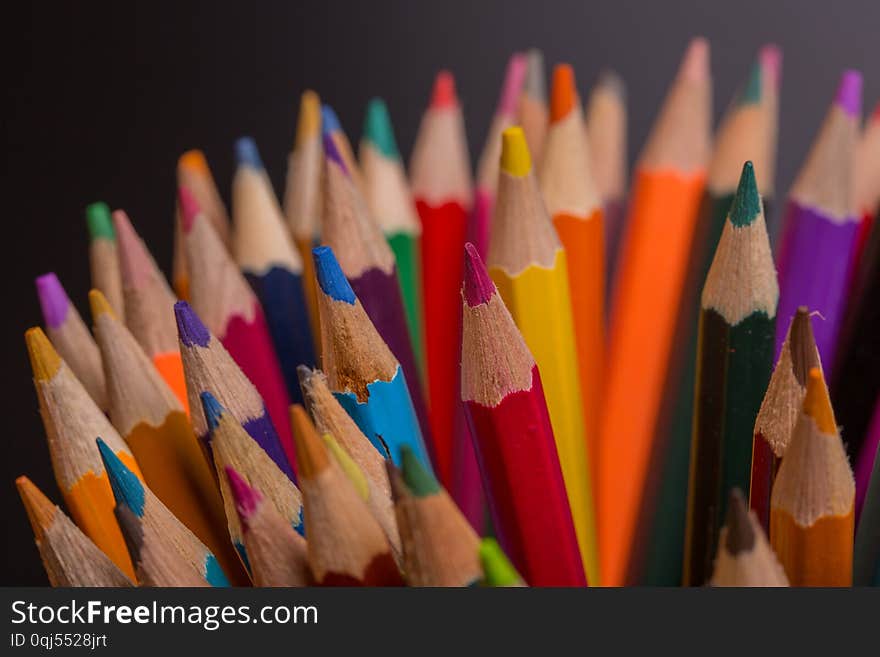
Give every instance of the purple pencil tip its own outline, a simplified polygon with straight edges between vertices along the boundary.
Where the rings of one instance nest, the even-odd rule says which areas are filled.
[[[495,293],[496,289],[477,250],[473,244],[469,242],[465,246],[465,268],[463,289],[465,298],[468,306],[473,307],[488,302]]]
[[[210,340],[210,333],[195,312],[187,302],[183,301],[177,301],[174,306],[174,311],[178,329],[179,339],[185,346],[190,347],[197,345],[201,347],[207,347]]]
[[[60,326],[66,318],[70,304],[69,299],[55,273],[51,272],[35,278],[35,283],[44,320],[48,327],[54,329]]]
[[[853,70],[846,70],[843,74],[840,81],[835,99],[836,104],[840,106],[845,112],[851,116],[859,116],[861,112],[862,96],[862,75],[859,71]]]
[[[332,137],[328,132],[323,135],[323,142],[325,154],[328,159],[336,163],[345,174],[350,175],[344,162]]]

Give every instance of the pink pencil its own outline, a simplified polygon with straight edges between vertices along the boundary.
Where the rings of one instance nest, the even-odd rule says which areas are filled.
[[[289,422],[288,409],[290,401],[261,306],[207,218],[201,211],[196,200],[186,187],[180,187],[179,198],[190,280],[189,287],[191,305],[213,335],[217,336],[226,349],[257,389],[264,402],[289,462],[295,468],[295,454]]]

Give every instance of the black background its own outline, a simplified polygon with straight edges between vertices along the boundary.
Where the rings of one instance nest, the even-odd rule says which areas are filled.
[[[784,56],[778,189],[784,193],[804,156],[844,67],[860,68],[866,75],[866,100],[870,109],[880,93],[879,2],[685,1],[601,2],[530,0],[451,2],[316,2],[293,0],[285,2],[56,2],[6,3],[2,20],[2,198],[2,363],[3,434],[0,438],[0,513],[7,533],[0,548],[0,584],[42,584],[46,582],[12,480],[24,472],[58,501],[37,411],[22,334],[41,319],[31,279],[53,269],[87,319],[87,237],[82,212],[87,203],[100,199],[126,210],[166,271],[170,263],[175,160],[184,149],[203,148],[225,195],[232,172],[232,141],[243,133],[253,135],[279,192],[294,132],[299,93],[311,85],[334,107],[352,139],[358,138],[365,102],[374,94],[388,101],[402,153],[408,154],[436,70],[446,66],[455,73],[466,116],[472,158],[479,153],[509,53],[531,46],[543,48],[549,66],[563,59],[574,64],[583,94],[603,67],[614,66],[629,83],[631,159],[637,153],[689,37],[702,33],[711,39],[717,116],[748,72],[757,47],[771,40],[782,45]]]

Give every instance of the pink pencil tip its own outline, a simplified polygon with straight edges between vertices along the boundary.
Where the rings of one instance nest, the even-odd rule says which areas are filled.
[[[782,50],[777,44],[766,44],[759,52],[759,56],[760,66],[774,87],[778,87],[781,81],[782,65]]]
[[[35,283],[43,317],[48,327],[53,329],[58,327],[65,321],[70,304],[69,299],[54,271],[35,278]]]
[[[191,191],[185,186],[178,187],[178,200],[181,214],[184,233],[189,233],[196,218],[200,212],[200,208],[198,203]]]
[[[262,495],[255,488],[251,487],[239,473],[232,467],[226,466],[225,471],[238,512],[244,526],[248,518],[253,515],[258,505],[262,499]]]
[[[453,107],[458,104],[454,76],[447,70],[441,70],[436,76],[433,89],[430,107],[434,109],[440,109],[449,107]]]
[[[468,306],[473,307],[488,302],[497,291],[477,250],[473,244],[469,242],[465,244],[465,266],[463,290]]]
[[[498,115],[515,116],[517,112],[518,104],[527,69],[527,59],[523,53],[516,53],[511,56],[508,62],[504,81],[497,111]]]
[[[835,101],[845,112],[851,116],[857,116],[861,113],[862,78],[862,74],[858,71],[850,69],[845,71],[842,75],[837,91]]]
[[[690,43],[681,63],[680,74],[685,78],[695,82],[702,82],[707,80],[710,76],[709,65],[709,55],[710,51],[708,39],[701,37],[696,37]]]

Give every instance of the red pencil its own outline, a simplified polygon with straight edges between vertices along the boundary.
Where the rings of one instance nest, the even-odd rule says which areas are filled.
[[[191,305],[213,335],[217,336],[226,349],[258,391],[263,400],[289,462],[295,470],[295,455],[289,423],[288,409],[290,401],[261,306],[245,279],[225,248],[192,194],[184,187],[180,187],[179,198],[183,229],[185,235]]]
[[[452,74],[441,70],[435,81],[431,103],[423,116],[410,163],[411,185],[422,227],[422,257],[426,363],[431,427],[436,449],[436,468],[442,483],[454,492],[452,479],[459,377],[460,315],[459,291],[462,278],[462,251],[466,235],[467,219],[472,200],[472,183],[463,120]]]
[[[470,418],[496,532],[506,552],[527,581],[534,586],[586,586],[586,580],[537,365],[499,295],[473,245],[466,244],[463,295],[462,382],[461,394]]]

